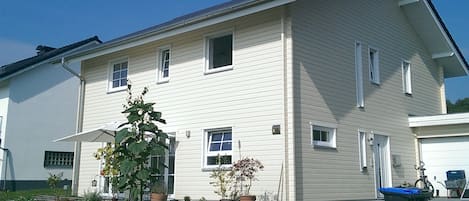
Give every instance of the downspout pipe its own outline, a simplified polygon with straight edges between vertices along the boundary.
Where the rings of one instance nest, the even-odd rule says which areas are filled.
[[[61,60],[61,65],[65,70],[69,72],[80,80],[79,95],[78,100],[79,100],[77,108],[78,114],[77,112],[76,133],[78,133],[82,132],[83,126],[83,117],[84,99],[85,85],[86,83],[84,77],[79,74],[71,69],[72,68],[68,67],[66,61],[64,57],[62,57]],[[80,165],[81,147],[81,142],[76,141],[74,147],[74,159],[73,163],[72,184],[72,195],[77,195],[78,193],[78,187],[79,169]]]
[[[4,167],[5,165],[4,171],[5,169],[3,181],[3,187],[2,189],[5,193],[7,190],[7,186],[6,188],[7,180],[8,163],[9,149],[2,147],[0,147],[1,151],[2,149],[4,153],[4,164],[5,162]]]

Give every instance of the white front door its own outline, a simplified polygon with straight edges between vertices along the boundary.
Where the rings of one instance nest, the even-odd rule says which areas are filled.
[[[168,134],[168,139],[166,139],[166,141],[168,145],[168,151],[167,149],[164,156],[160,156],[160,155],[152,157],[151,164],[154,167],[158,167],[158,169],[162,172],[159,174],[155,175],[157,181],[161,181],[162,182],[166,185],[167,189],[168,197],[170,198],[174,198],[174,187],[175,165],[175,159],[176,143],[175,136],[171,134]]]
[[[391,173],[390,152],[389,137],[375,134],[373,142],[373,154],[375,170],[375,175],[376,193],[377,197],[383,197],[383,195],[379,192],[379,188],[384,187],[391,187],[392,185]]]

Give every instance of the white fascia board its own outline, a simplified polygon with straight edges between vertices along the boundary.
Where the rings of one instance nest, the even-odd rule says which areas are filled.
[[[448,35],[444,29],[443,26],[438,19],[435,12],[433,12],[433,10],[429,4],[428,0],[423,0],[424,4],[426,8],[430,13],[440,32],[444,38],[448,45],[451,49],[451,51],[455,53],[457,59],[461,66],[464,70],[467,76],[468,74],[469,76],[469,71],[466,66],[462,58],[462,57],[457,50],[453,43],[450,39]]]
[[[80,53],[76,55],[72,55],[66,60],[85,60],[107,54],[134,47],[159,40],[180,34],[203,28],[212,25],[220,23],[242,17],[248,15],[256,13],[273,8],[296,1],[294,0],[274,0],[262,4],[247,8],[237,11],[212,18],[208,19],[204,19],[199,22],[196,22],[193,24],[186,25],[186,23],[190,23],[192,22],[187,22],[181,25],[177,25],[177,27],[173,27],[167,28],[170,30],[164,29],[157,33],[153,33],[149,36],[134,36],[127,39],[123,39],[122,41],[117,41],[106,46],[106,44],[102,47],[98,47],[94,49]]]
[[[461,113],[457,114],[453,114],[439,115],[431,116],[413,117],[409,117],[409,127],[413,128],[416,127],[437,126],[447,125],[464,124],[469,124],[469,113]]]

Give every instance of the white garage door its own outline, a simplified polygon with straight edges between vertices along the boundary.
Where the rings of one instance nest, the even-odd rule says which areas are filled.
[[[465,170],[466,176],[466,180],[469,175],[469,136],[465,136],[463,137],[453,137],[437,138],[421,139],[421,144],[422,160],[424,161],[426,170],[426,174],[431,182],[435,188],[440,190],[440,196],[447,196],[447,192],[441,183],[444,183],[446,179],[446,172],[449,170]]]

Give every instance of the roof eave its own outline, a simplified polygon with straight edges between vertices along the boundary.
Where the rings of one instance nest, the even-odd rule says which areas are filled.
[[[469,65],[463,54],[450,33],[442,19],[431,0],[424,0],[425,5],[431,14],[433,18],[433,19],[437,24],[441,33],[454,53],[457,60],[460,65],[461,66],[457,66],[462,69],[465,73],[460,75],[461,76],[465,76],[469,75]]]
[[[296,1],[294,0],[258,0],[254,1],[251,1],[245,4],[239,5],[230,9],[226,9],[219,12],[212,13],[208,15],[199,16],[195,18],[185,20],[174,24],[170,24],[160,29],[153,30],[135,35],[131,35],[128,37],[124,37],[106,42],[94,48],[83,51],[70,55],[65,59],[70,60],[84,60],[107,54],[129,48],[170,37],[176,35],[199,29],[205,27],[237,18],[269,9],[287,4]]]
[[[13,77],[21,74],[37,67],[48,63],[56,63],[64,57],[68,55],[75,50],[83,47],[88,45],[95,44],[100,44],[101,42],[99,39],[98,40],[94,40],[80,46],[73,49],[50,58],[46,59],[42,61],[29,66],[28,67],[15,72],[7,75],[3,77],[0,77],[0,82],[2,82],[9,79]]]

